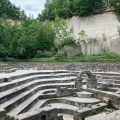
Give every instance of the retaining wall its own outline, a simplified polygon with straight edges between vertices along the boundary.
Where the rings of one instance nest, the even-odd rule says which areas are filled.
[[[99,99],[103,100],[103,98],[110,98],[112,105],[117,108],[120,109],[120,95],[114,94],[115,93],[106,92],[94,89],[87,89],[87,91],[91,92],[95,95],[93,96]]]
[[[95,62],[68,62],[70,63],[66,62],[56,62],[52,63],[48,62],[47,64],[47,62],[31,63],[27,62],[29,63],[12,64],[9,65],[13,65],[11,66],[15,67],[19,69],[30,69],[45,70],[66,70],[81,71],[81,70],[84,71],[89,70],[95,72],[103,72],[101,71],[108,72],[120,72],[120,63],[109,63],[105,62],[101,63]]]

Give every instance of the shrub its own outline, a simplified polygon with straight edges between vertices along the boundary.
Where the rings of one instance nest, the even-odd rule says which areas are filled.
[[[74,56],[78,57],[83,56],[83,55],[82,51],[81,53],[78,53]]]
[[[52,54],[45,53],[39,52],[35,55],[35,58],[48,58],[52,56]]]
[[[120,15],[120,1],[118,0],[110,0],[111,5],[115,8],[114,9],[115,14]]]
[[[7,52],[2,44],[0,44],[0,58],[6,58],[7,56]]]
[[[66,52],[62,52],[64,53],[58,53],[54,55],[55,60],[57,61],[61,59],[66,57],[66,55],[67,57]]]
[[[67,38],[62,41],[61,42],[58,47],[58,48],[62,48],[66,45],[71,45],[75,44],[75,40],[71,37]]]

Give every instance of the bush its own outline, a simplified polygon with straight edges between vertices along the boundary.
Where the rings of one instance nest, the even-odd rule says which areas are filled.
[[[75,40],[74,39],[70,37],[71,38],[67,38],[62,41],[61,42],[59,46],[58,47],[58,48],[62,48],[66,45],[71,45],[75,44]]]
[[[53,54],[44,53],[40,52],[38,52],[35,56],[34,58],[48,58],[52,56]]]
[[[119,57],[119,55],[115,53],[111,52],[101,52],[97,54],[94,54],[91,56],[95,56],[107,58],[115,58]]]
[[[54,55],[55,60],[57,61],[61,59],[66,58],[67,54],[66,56],[66,52],[62,52],[64,53],[58,53]]]
[[[74,56],[78,57],[83,56],[83,53],[79,53]]]
[[[7,56],[7,52],[2,44],[0,44],[0,58],[6,58]]]
[[[120,15],[120,1],[118,0],[110,0],[111,5],[115,8],[114,9],[115,14]]]

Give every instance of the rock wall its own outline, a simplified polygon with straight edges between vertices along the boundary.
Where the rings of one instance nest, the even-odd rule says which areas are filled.
[[[49,63],[45,62],[41,62],[37,63],[26,63],[14,64],[10,64],[10,66],[14,67],[12,68],[25,69],[30,69],[45,70],[65,70],[80,71],[84,71],[88,70],[86,71],[100,72],[104,71],[105,72],[120,72],[120,63],[106,63],[108,62],[104,63],[90,62],[68,62],[70,63],[66,62],[47,62]]]
[[[81,45],[81,50],[83,53],[84,54],[90,54],[97,53],[104,50],[105,51],[110,51],[115,52],[119,54],[120,54],[120,46],[119,48],[120,42],[120,37],[117,30],[117,27],[120,26],[120,21],[119,21],[117,16],[112,12],[107,12],[105,13],[96,15],[92,15],[87,17],[81,17],[75,16],[71,18],[66,20],[67,24],[69,27],[70,28],[74,28],[73,38],[74,37],[78,42],[79,40],[80,42],[78,33],[82,30],[84,30],[87,36],[90,37],[96,38],[98,40],[95,42],[91,42],[85,43]]]
[[[72,56],[76,56],[75,55],[82,52],[81,50],[81,46],[79,45],[65,45],[61,51],[61,52],[65,51],[66,52],[68,57]]]
[[[110,38],[115,36],[118,35],[117,28],[118,24],[120,27],[120,23],[117,17],[114,13],[110,12],[105,13],[96,15],[92,15],[87,17],[81,17],[75,16],[69,19],[67,19],[67,22],[68,26],[74,28],[74,31],[73,36],[77,39],[79,38],[78,33],[79,32],[82,30],[84,30],[88,36],[100,38],[98,37],[102,37],[102,34],[105,34],[107,38]]]

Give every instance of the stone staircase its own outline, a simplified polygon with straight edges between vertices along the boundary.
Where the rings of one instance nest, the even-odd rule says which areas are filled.
[[[6,113],[4,114],[7,114],[8,120],[13,120],[13,117],[19,116],[26,113],[31,112],[37,109],[41,110],[49,106],[54,107],[59,111],[57,112],[63,113],[67,112],[68,113],[73,113],[76,111],[81,114],[87,112],[87,114],[91,114],[93,109],[100,111],[102,111],[107,105],[100,100],[94,97],[94,94],[86,91],[78,92],[76,92],[75,88],[74,91],[76,96],[64,96],[66,97],[61,96],[58,97],[56,92],[58,87],[62,87],[73,90],[75,82],[77,78],[77,76],[75,72],[71,72],[66,70],[44,70],[40,71],[34,70],[17,70],[13,73],[5,73],[0,75],[0,108],[2,108]],[[112,84],[111,89],[116,86],[119,87],[119,79],[120,77],[118,75],[110,76],[102,75],[98,73],[99,74],[96,74],[98,79],[98,83],[102,84],[105,80],[112,81]],[[86,76],[83,76],[84,79],[83,84],[86,84]],[[104,81],[101,80],[104,79]]]
[[[45,92],[47,92],[51,91],[51,95],[55,94],[55,92],[57,88],[57,86],[65,87],[69,88],[73,88],[74,86],[74,82],[76,79],[77,78],[75,74],[73,73],[69,73],[66,71],[58,70],[60,71],[29,71],[25,70],[27,71],[16,71],[16,73],[12,74],[14,73],[3,74],[1,79],[0,80],[1,81],[0,88],[0,108],[2,108],[6,110],[7,114],[11,116],[15,116],[21,113],[23,113],[27,111],[29,111],[30,108],[34,106],[34,104],[38,101],[40,96],[46,96]],[[6,79],[8,80],[5,80]]]

